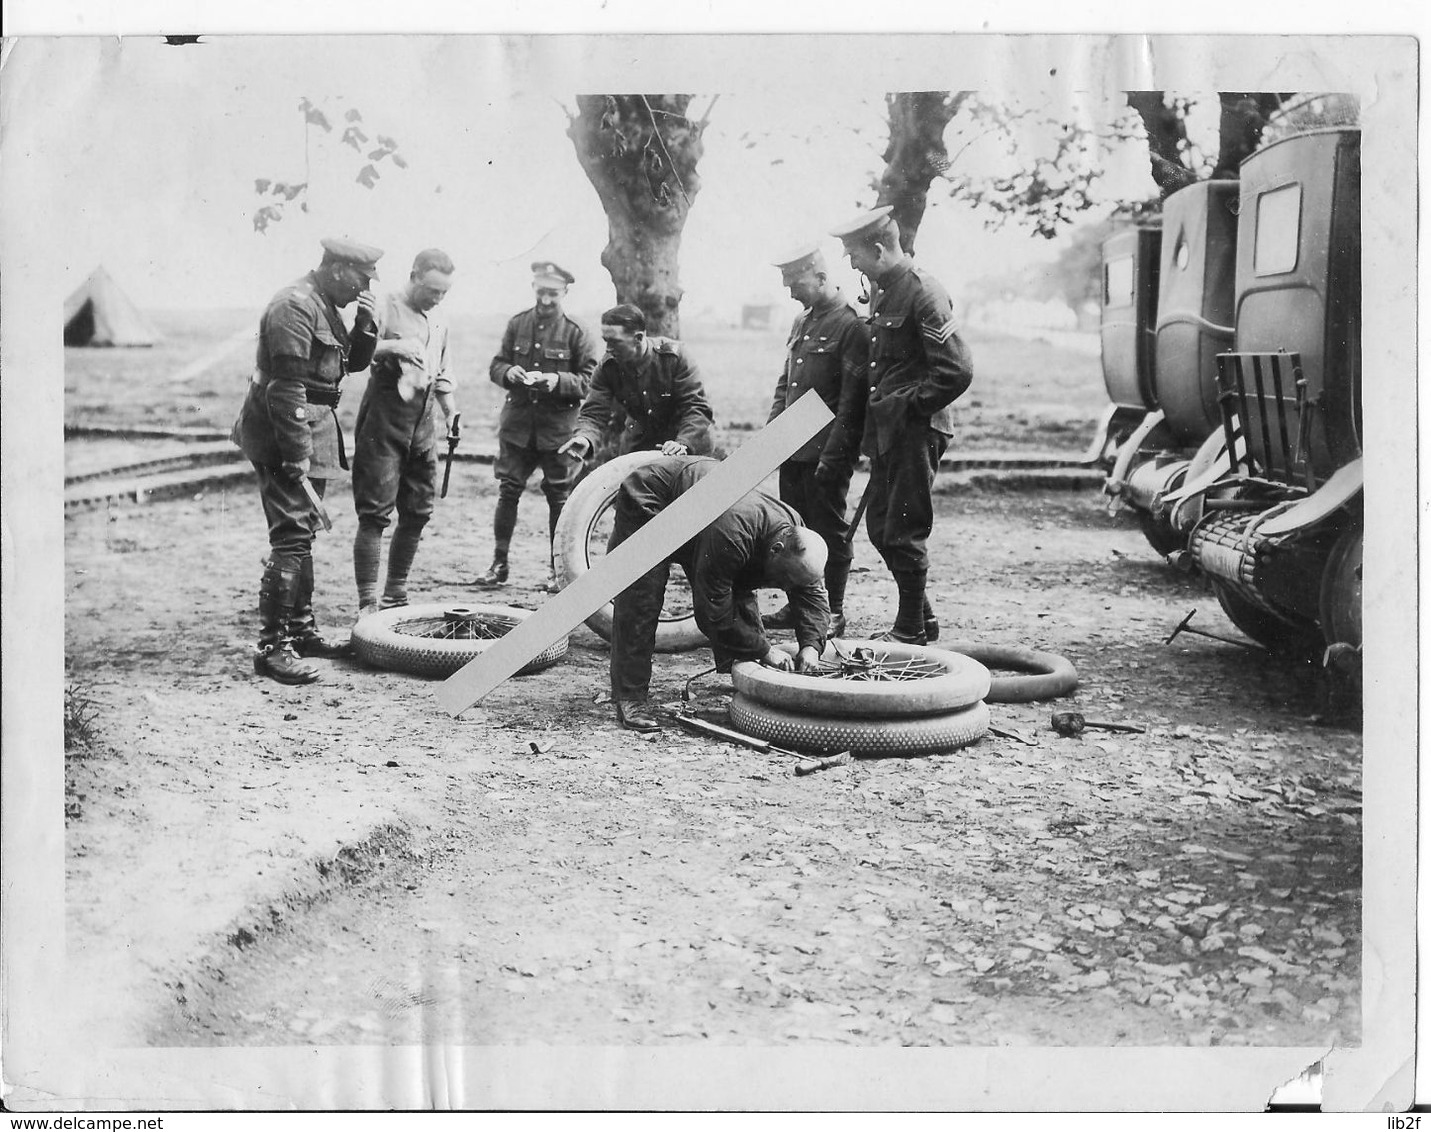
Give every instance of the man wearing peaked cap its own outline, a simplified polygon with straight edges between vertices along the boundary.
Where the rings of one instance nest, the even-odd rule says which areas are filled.
[[[377,340],[371,284],[382,250],[348,240],[324,239],[321,265],[276,294],[261,317],[255,369],[231,436],[254,465],[269,532],[270,550],[260,588],[260,634],[254,664],[257,673],[290,685],[317,681],[320,672],[300,658],[343,656],[348,644],[328,642],[317,629],[312,607],[314,576],[312,545],[318,519],[305,487],[305,480],[321,499],[329,477],[348,466],[336,412],[343,376],[369,366]],[[339,310],[357,302],[351,331],[345,326]]]
[[[336,263],[348,265],[365,273],[370,281],[378,279],[377,263],[383,254],[382,250],[377,248],[350,240],[338,238],[325,238],[319,241],[324,250],[323,264]]]
[[[787,343],[785,360],[774,394],[767,424],[808,391],[814,391],[835,414],[835,419],[783,464],[779,474],[779,496],[825,541],[828,553],[823,574],[830,607],[830,636],[844,635],[843,599],[852,558],[846,518],[847,493],[864,426],[868,350],[865,329],[857,314],[829,277],[828,267],[817,243],[793,248],[777,261],[783,284],[804,309],[794,321]],[[762,619],[766,628],[788,628],[793,624],[789,606]]]
[[[499,422],[499,453],[494,469],[499,487],[494,523],[493,564],[475,582],[483,588],[508,584],[508,558],[522,494],[535,469],[542,468],[542,489],[548,503],[549,543],[579,468],[557,452],[571,437],[579,410],[597,366],[597,358],[584,327],[564,313],[563,300],[575,276],[552,261],[532,262],[534,306],[514,316],[507,324],[500,348],[489,364],[489,379],[507,391]],[[549,556],[549,570],[543,588],[552,593],[557,587]]]
[[[859,239],[866,239],[878,234],[891,220],[892,206],[884,205],[861,213],[831,230],[829,234],[842,240]]]
[[[868,535],[893,575],[900,596],[897,617],[887,637],[920,645],[936,638],[940,629],[926,591],[928,564],[926,545],[933,523],[932,485],[941,457],[953,432],[953,403],[972,383],[972,363],[969,351],[957,333],[948,294],[938,281],[916,265],[901,245],[899,227],[888,206],[880,206],[835,228],[852,266],[873,283],[868,325],[869,342],[867,423],[863,449],[872,462],[866,515]]]

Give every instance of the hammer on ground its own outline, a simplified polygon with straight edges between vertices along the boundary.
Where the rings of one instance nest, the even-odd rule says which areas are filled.
[[[1051,726],[1060,735],[1066,737],[1074,737],[1080,734],[1086,729],[1098,729],[1116,732],[1145,733],[1145,728],[1135,725],[1087,719],[1080,712],[1064,710],[1052,712]]]

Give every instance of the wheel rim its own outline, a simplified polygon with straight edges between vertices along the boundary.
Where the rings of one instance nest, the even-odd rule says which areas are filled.
[[[517,619],[498,614],[480,612],[464,608],[443,610],[440,615],[424,615],[398,620],[391,627],[392,631],[403,636],[436,640],[491,640],[503,637],[519,623]]]
[[[603,502],[592,515],[585,532],[586,555],[588,568],[593,568],[605,556],[614,522],[615,493]],[[695,612],[689,582],[682,569],[671,573],[667,583],[665,599],[659,619],[661,623],[670,623],[692,619]]]
[[[836,657],[835,661],[820,660],[817,669],[807,670],[805,674],[821,678],[854,681],[908,681],[932,678],[944,675],[948,669],[934,661],[919,657],[893,657],[886,651],[866,646],[855,647],[847,652],[832,643]]]

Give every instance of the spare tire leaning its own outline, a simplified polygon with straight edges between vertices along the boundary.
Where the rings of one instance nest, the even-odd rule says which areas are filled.
[[[987,733],[990,720],[988,707],[981,701],[957,711],[919,717],[872,719],[833,718],[775,708],[738,694],[733,697],[728,713],[735,728],[777,745],[811,753],[832,754],[848,750],[857,756],[915,756],[950,752],[974,742]]]
[[[554,570],[562,587],[570,585],[591,569],[591,542],[598,527],[614,507],[615,498],[622,481],[635,469],[662,458],[660,451],[639,451],[617,457],[595,468],[579,483],[565,503],[553,535]],[[656,650],[660,652],[687,651],[709,643],[696,625],[693,611],[669,616],[664,611],[657,629]],[[612,633],[613,605],[609,603],[586,619],[586,624],[605,640],[610,641]]]
[[[990,672],[977,660],[945,649],[886,641],[840,640],[840,651],[828,643],[820,659],[828,665],[839,664],[841,650],[847,658],[856,655],[856,650],[871,650],[878,668],[899,668],[906,665],[931,674],[902,679],[859,678],[786,672],[751,661],[738,662],[731,670],[736,692],[757,703],[783,710],[819,716],[872,719],[929,716],[967,708],[985,698],[991,686]]]
[[[360,619],[350,634],[355,656],[373,667],[435,677],[450,676],[488,648],[532,613],[528,610],[500,605],[471,605],[420,604],[385,610]],[[547,668],[566,655],[569,641],[565,636],[539,654],[518,671],[517,676]]]
[[[1021,674],[1014,676],[993,675],[990,689],[985,698],[989,703],[1020,703],[1052,699],[1071,694],[1078,686],[1077,672],[1072,663],[1060,655],[1024,647],[999,645],[963,640],[942,642],[941,647],[974,659],[990,668],[1012,669]]]

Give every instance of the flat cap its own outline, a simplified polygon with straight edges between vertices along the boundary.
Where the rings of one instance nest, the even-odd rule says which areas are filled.
[[[783,273],[792,275],[803,271],[808,268],[823,269],[825,265],[823,256],[818,243],[808,242],[789,249],[783,255],[775,260],[773,265],[781,269]]]
[[[350,264],[365,272],[372,279],[377,279],[377,262],[384,254],[382,249],[347,239],[328,237],[320,241],[325,253],[325,258],[335,261]]]
[[[880,231],[889,220],[893,207],[889,205],[884,205],[862,213],[832,229],[830,234],[846,241],[853,239],[867,238]]]
[[[574,276],[554,262],[550,261],[536,261],[531,264],[531,269],[537,282],[548,282],[554,285],[569,285],[575,282]]]

